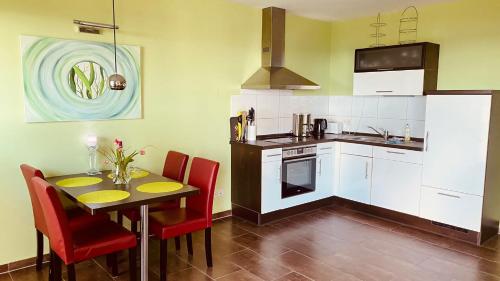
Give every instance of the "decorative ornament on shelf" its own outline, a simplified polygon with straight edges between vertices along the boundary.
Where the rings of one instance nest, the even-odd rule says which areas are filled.
[[[414,6],[408,6],[403,12],[400,19],[399,34],[399,44],[408,44],[417,42],[418,28],[418,22],[419,16],[417,8]]]
[[[127,84],[126,80],[122,75],[118,74],[117,65],[117,57],[116,36],[116,31],[117,27],[116,27],[115,6],[115,0],[112,0],[113,12],[113,27],[114,49],[114,67],[115,73],[110,76],[108,80],[109,81],[109,85],[111,90],[117,90],[121,91],[125,89]]]
[[[382,33],[380,30],[380,29],[388,24],[381,22],[381,15],[382,14],[378,13],[377,18],[377,22],[375,23],[370,24],[371,27],[375,28],[375,33],[371,34],[370,36],[373,38],[375,38],[375,43],[369,46],[372,47],[378,47],[385,46],[385,44],[383,44],[380,42],[381,38],[386,36],[386,34]]]
[[[102,150],[98,151],[106,158],[106,163],[113,165],[112,177],[113,181],[116,185],[127,185],[131,181],[132,177],[132,170],[129,165],[132,162],[134,162],[134,158],[138,155],[145,155],[146,153],[144,148],[137,151],[135,150],[131,153],[127,155],[126,151],[123,147],[123,141],[117,138],[114,142],[114,148],[107,148],[106,150]]]

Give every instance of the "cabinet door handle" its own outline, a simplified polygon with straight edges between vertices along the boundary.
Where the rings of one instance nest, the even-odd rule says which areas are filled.
[[[387,153],[392,154],[404,155],[407,153],[399,152],[391,151],[387,151]]]
[[[282,156],[281,155],[281,154],[273,154],[265,156],[269,158],[270,157]]]
[[[282,166],[279,166],[278,170],[278,174],[277,178],[279,181],[280,183],[282,180]]]
[[[391,90],[377,90],[376,93],[392,93],[395,91]]]
[[[425,150],[427,153],[429,146],[429,137],[430,133],[428,130],[426,133],[426,139],[425,141],[426,145]]]
[[[330,150],[333,148],[329,147],[324,147],[326,148],[320,148],[320,150]]]
[[[438,195],[440,195],[453,198],[459,199],[461,198],[460,196],[448,194],[439,192]]]
[[[319,174],[321,177],[322,171],[322,159],[319,159]]]
[[[366,162],[365,169],[365,179],[368,179],[368,172],[369,164],[370,163]]]

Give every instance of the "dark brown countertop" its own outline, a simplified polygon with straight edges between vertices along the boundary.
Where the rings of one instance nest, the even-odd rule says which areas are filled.
[[[232,145],[243,145],[261,149],[269,149],[290,147],[294,146],[309,145],[328,142],[333,142],[337,141],[341,142],[362,144],[369,145],[402,149],[417,151],[423,151],[424,146],[422,141],[413,141],[408,143],[394,144],[387,144],[381,137],[370,135],[362,135],[356,134],[352,135],[344,134],[339,135],[335,134],[326,134],[320,137],[292,138],[292,141],[288,143],[276,143],[269,139],[259,139],[255,141],[250,141],[245,143],[237,142],[231,142]],[[276,137],[277,138],[291,138],[290,136],[285,135]]]

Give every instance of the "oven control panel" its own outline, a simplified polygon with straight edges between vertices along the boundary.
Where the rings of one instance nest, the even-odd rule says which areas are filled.
[[[317,149],[316,145],[312,146],[307,146],[295,147],[287,149],[283,149],[283,159],[300,157],[314,155],[316,154]]]

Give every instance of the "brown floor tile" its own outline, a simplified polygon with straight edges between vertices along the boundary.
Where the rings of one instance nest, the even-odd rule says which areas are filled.
[[[12,281],[11,277],[9,273],[2,273],[4,274],[0,274],[0,281]]]
[[[293,251],[291,251],[276,258],[277,261],[284,266],[309,278],[317,281],[346,280],[362,280],[352,275],[348,274],[336,269],[327,266],[322,263],[300,254]]]
[[[241,270],[225,276],[216,280],[225,281],[263,281],[263,280],[249,272],[245,270]]]
[[[35,267],[34,266],[22,269],[17,270],[10,272],[10,274],[11,278],[15,281],[47,281],[48,279],[49,269],[48,265],[44,265],[43,269],[40,271],[36,271]]]
[[[241,267],[264,280],[274,280],[292,271],[280,265],[276,262],[272,260],[266,258],[262,256],[257,253],[250,250],[245,250],[226,257],[229,261]]]
[[[280,245],[281,244],[274,242],[276,241],[266,239],[252,233],[250,233],[234,238],[233,240],[247,248],[251,249],[261,255],[265,257],[273,257],[278,256],[290,250],[289,249]]]
[[[277,281],[310,281],[312,280],[308,278],[295,272],[292,272],[278,279],[275,280]]]
[[[205,275],[201,272],[194,268],[188,268],[188,269],[172,274],[168,274],[167,278],[168,280],[169,281],[211,281],[212,279]]]

